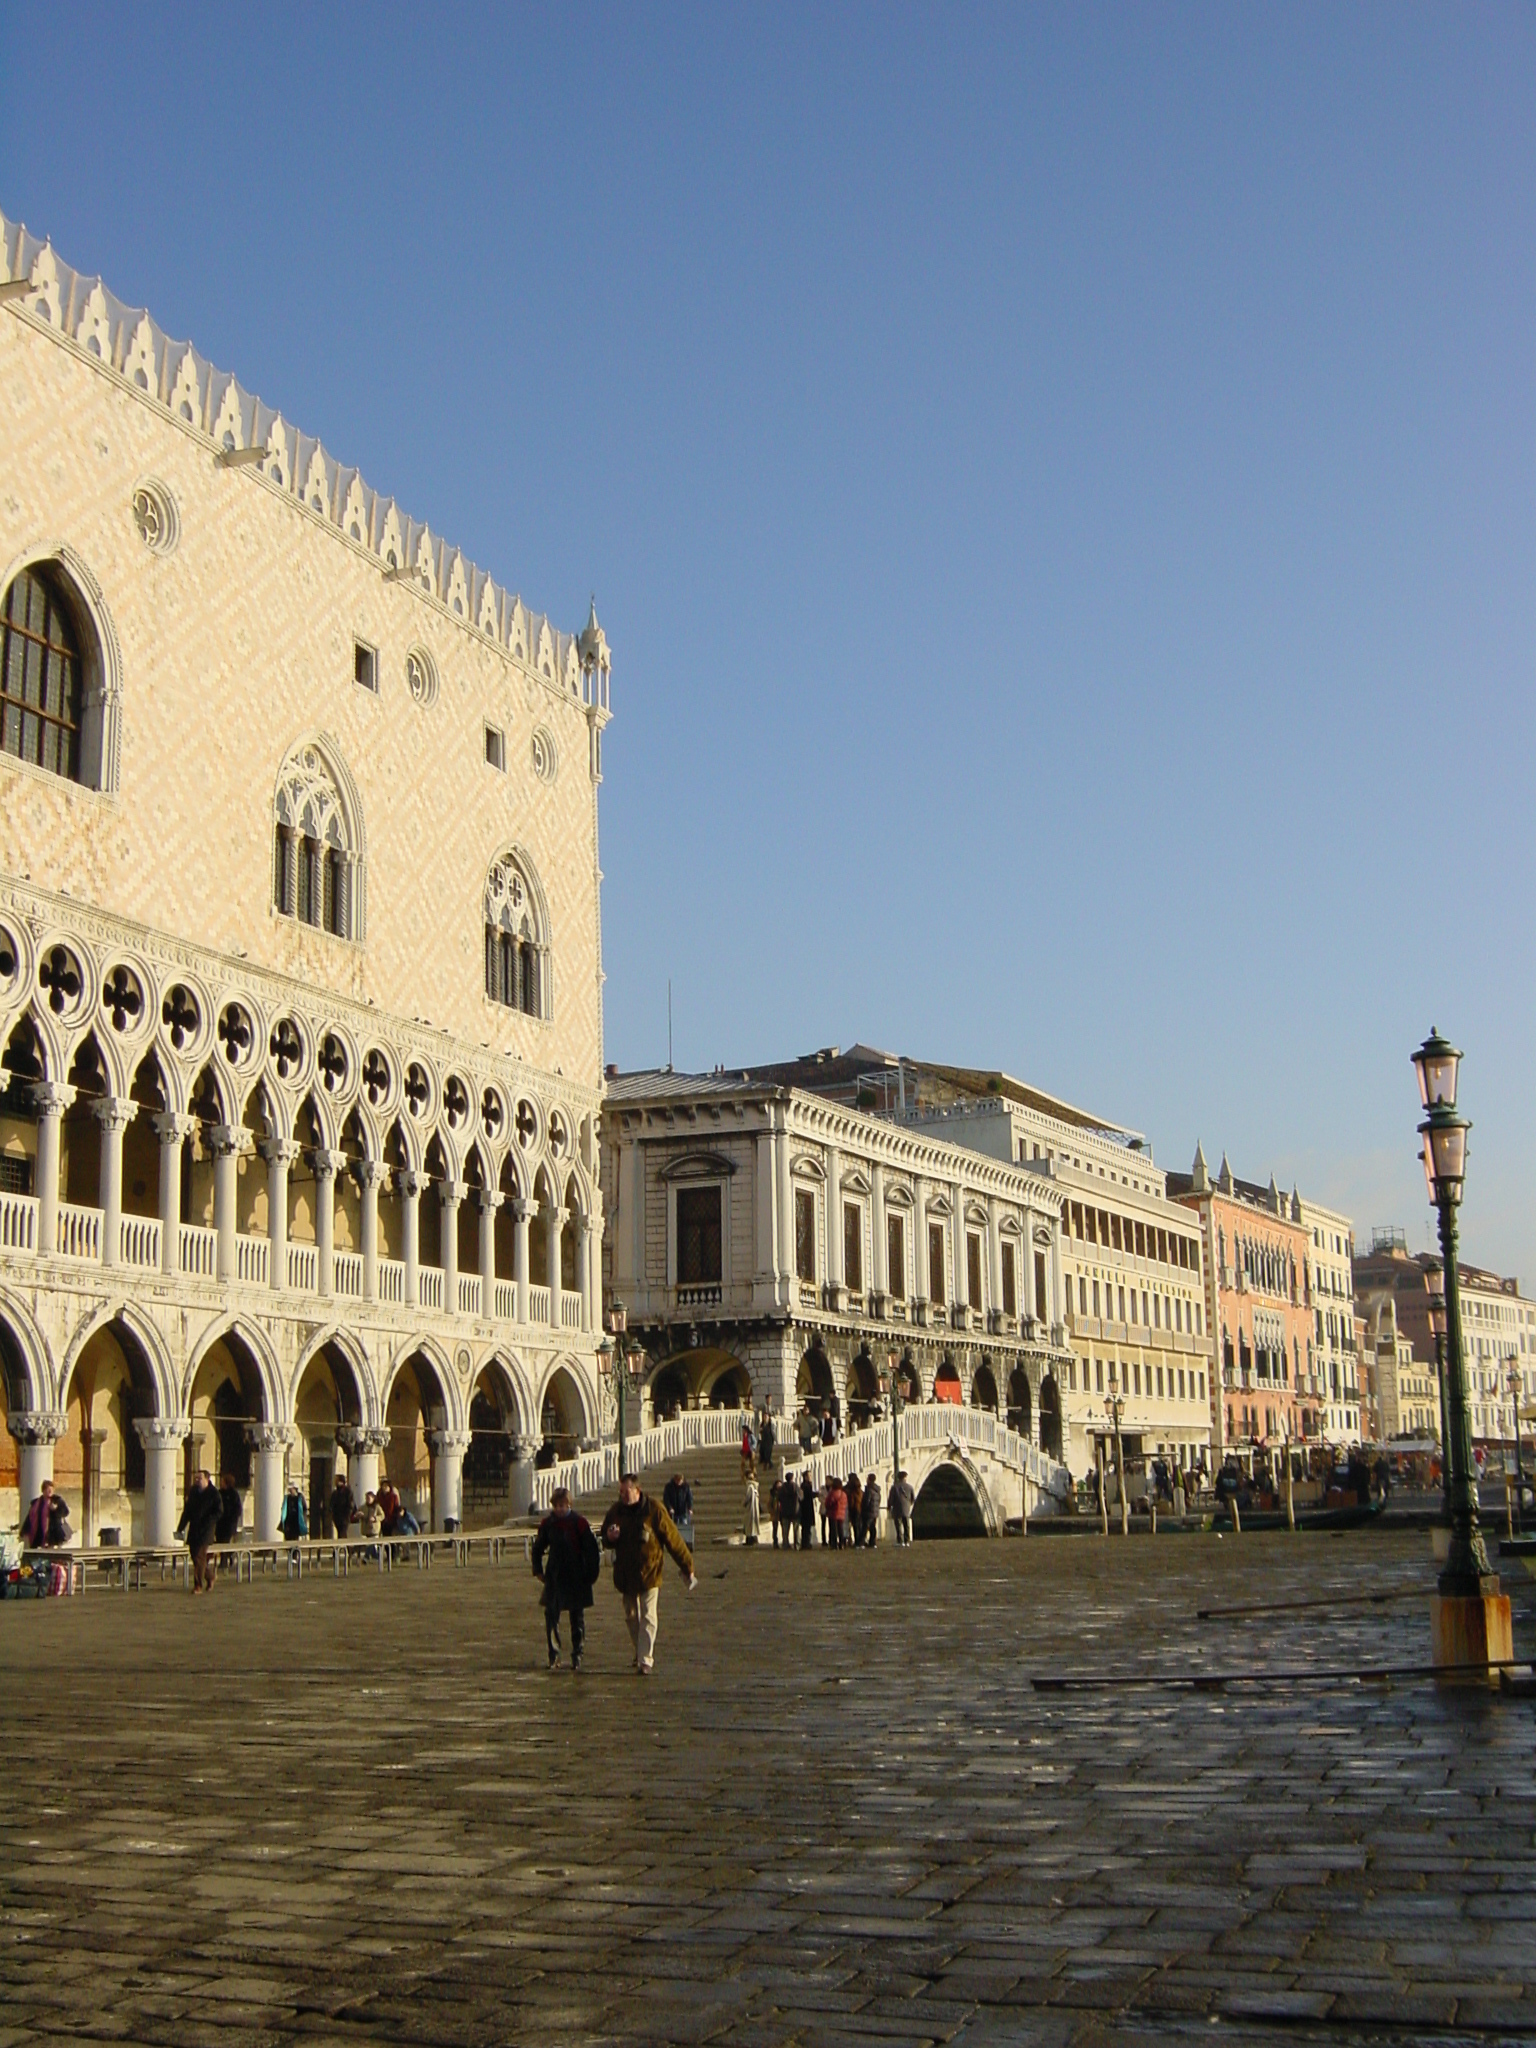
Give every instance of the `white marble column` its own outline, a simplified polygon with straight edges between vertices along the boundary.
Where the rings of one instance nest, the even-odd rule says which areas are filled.
[[[482,1286],[482,1316],[487,1319],[493,1318],[495,1311],[495,1217],[505,1198],[499,1190],[482,1190],[478,1196],[479,1258]]]
[[[67,1416],[60,1411],[30,1410],[10,1411],[6,1423],[18,1447],[18,1479],[19,1519],[24,1517],[39,1493],[43,1482],[53,1477],[54,1445],[67,1430]]]
[[[187,1115],[168,1112],[154,1115],[152,1125],[160,1147],[159,1170],[159,1209],[162,1232],[162,1270],[169,1276],[180,1271],[180,1225],[183,1143],[195,1128],[195,1120]]]
[[[871,1165],[872,1276],[874,1292],[878,1298],[875,1313],[883,1313],[889,1293],[888,1252],[884,1190],[884,1167],[878,1160]]]
[[[378,1194],[383,1171],[382,1163],[372,1159],[361,1159],[353,1163],[352,1172],[360,1190],[361,1210],[361,1253],[363,1265],[363,1300],[374,1303],[378,1297]]]
[[[831,1293],[829,1298],[834,1307],[840,1306],[840,1290],[844,1287],[841,1180],[841,1161],[839,1148],[830,1144],[826,1151],[826,1188],[824,1200],[826,1233],[826,1283]]]
[[[423,1175],[415,1169],[398,1169],[395,1178],[401,1201],[402,1249],[405,1307],[419,1306],[419,1200],[423,1184]]]
[[[60,1132],[63,1113],[75,1100],[76,1090],[68,1084],[42,1081],[33,1088],[32,1098],[38,1112],[37,1141],[37,1249],[40,1254],[56,1254],[58,1239],[58,1210],[60,1198]]]
[[[269,1280],[272,1289],[282,1291],[287,1289],[288,1208],[289,1176],[290,1168],[300,1149],[293,1140],[270,1138],[261,1142],[259,1150],[268,1167]]]
[[[144,1519],[143,1543],[155,1547],[168,1547],[173,1543],[178,1516],[178,1467],[190,1423],[186,1418],[136,1418],[133,1425],[143,1447],[145,1463]]]
[[[590,1332],[594,1329],[593,1312],[593,1276],[592,1272],[594,1235],[585,1213],[578,1213],[576,1221],[576,1246],[577,1286],[581,1296],[581,1327],[584,1332]]]
[[[221,1124],[209,1128],[208,1143],[214,1159],[214,1227],[217,1239],[216,1272],[220,1281],[229,1281],[237,1276],[236,1222],[238,1158],[244,1134],[238,1127]]]
[[[528,1514],[531,1508],[535,1467],[534,1460],[540,1441],[533,1436],[513,1436],[511,1443],[512,1461],[509,1477],[509,1520]]]
[[[100,1204],[103,1214],[102,1237],[102,1264],[108,1266],[119,1264],[122,1211],[122,1159],[124,1130],[136,1115],[138,1106],[129,1099],[108,1096],[93,1104],[93,1113],[100,1127],[100,1163],[99,1182]]]
[[[458,1212],[467,1189],[465,1183],[451,1179],[442,1183],[439,1190],[441,1263],[443,1274],[443,1311],[449,1315],[456,1315],[458,1311]]]
[[[550,1295],[550,1324],[558,1330],[562,1324],[561,1301],[561,1235],[571,1212],[562,1206],[550,1210],[547,1238],[548,1262],[548,1284]]]
[[[297,1436],[293,1426],[288,1424],[247,1424],[246,1436],[254,1451],[253,1517],[255,1538],[259,1542],[271,1542],[277,1539],[284,1497],[287,1452]]]
[[[316,1148],[313,1153],[316,1192],[315,1231],[317,1259],[317,1292],[323,1296],[331,1296],[334,1286],[334,1189],[336,1172],[345,1165],[345,1155],[338,1151],[325,1148]]]
[[[434,1453],[433,1482],[434,1530],[446,1533],[450,1521],[457,1527],[462,1527],[462,1463],[471,1439],[468,1432],[441,1429],[428,1432],[429,1442]]]
[[[343,1425],[336,1430],[336,1442],[346,1454],[347,1462],[346,1476],[357,1506],[360,1512],[368,1492],[376,1492],[379,1484],[379,1462],[382,1451],[387,1448],[390,1438],[389,1429]]]
[[[514,1277],[516,1322],[525,1327],[529,1320],[529,1225],[538,1208],[538,1202],[518,1196],[513,1198],[512,1205],[514,1224]]]

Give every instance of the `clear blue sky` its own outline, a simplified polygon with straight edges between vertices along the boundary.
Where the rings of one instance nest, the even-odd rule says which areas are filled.
[[[592,589],[616,652],[603,814],[608,1055],[626,1065],[663,1061],[671,977],[678,1065],[753,1062],[851,1040],[1000,1066],[1148,1132],[1161,1162],[1186,1166],[1197,1136],[1246,1176],[1279,1178],[1426,1241],[1409,1051],[1435,1021],[1465,1046],[1464,1103],[1476,1123],[1465,1225],[1470,1253],[1533,1281],[1533,732],[1536,13],[1503,8],[585,10],[0,8],[0,205],[205,351],[562,624],[579,627]]]

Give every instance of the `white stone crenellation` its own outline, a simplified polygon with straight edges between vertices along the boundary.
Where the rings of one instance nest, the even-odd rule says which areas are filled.
[[[265,449],[249,474],[333,530],[476,637],[495,646],[509,662],[560,694],[608,711],[609,675],[605,662],[584,670],[577,635],[559,630],[465,557],[462,552],[364,482],[360,475],[185,343],[168,337],[146,311],[123,304],[97,277],[86,277],[61,261],[52,247],[0,213],[0,240],[5,280],[26,280],[33,288],[13,309],[48,327],[221,455]],[[172,501],[158,502],[150,479],[141,513],[147,545],[163,552],[174,545]]]

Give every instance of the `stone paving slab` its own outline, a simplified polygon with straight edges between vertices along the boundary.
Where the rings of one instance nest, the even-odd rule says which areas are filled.
[[[838,2039],[924,2048],[1122,2041],[1475,2041],[1536,2038],[1536,1714],[1528,1702],[1355,1678],[1362,1667],[1427,1661],[1431,1563],[1423,1533],[948,1545],[852,1554],[705,1553],[700,1591],[664,1587],[657,1675],[636,1681],[615,1595],[600,1587],[584,1673],[547,1676],[534,1583],[515,1567],[232,1586],[195,1601],[171,1588],[0,1607],[7,1799],[0,1820],[0,2048],[8,2043],[281,2044],[717,2043],[783,2048]],[[1199,1624],[1195,1609],[1407,1589],[1414,1601]],[[1119,1681],[1260,1669],[1344,1670],[1336,1682],[1193,1691]],[[1514,1583],[1517,1652],[1536,1651],[1536,1583]],[[1092,1674],[1086,1690],[1036,1693],[1031,1677]]]

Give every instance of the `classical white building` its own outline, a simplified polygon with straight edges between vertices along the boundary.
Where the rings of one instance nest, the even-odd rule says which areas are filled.
[[[383,1464],[425,1518],[505,1510],[534,1439],[595,1435],[602,1019],[597,804],[610,660],[594,614],[580,637],[559,631],[196,352],[0,218],[0,1239],[0,1344],[8,1432],[0,1441],[0,1512],[9,1520],[52,1468],[85,1532],[163,1541],[193,1467],[234,1468],[267,1534],[286,1480],[304,1485],[315,1511],[339,1465],[365,1490]]]
[[[696,1405],[770,1407],[783,1423],[807,1408],[818,1415],[834,1405],[844,1426],[861,1426],[878,1406],[888,1414],[892,1381],[904,1400],[975,1405],[999,1414],[1053,1458],[1060,1459],[1065,1349],[1059,1193],[1047,1176],[775,1080],[773,1069],[690,1075],[661,1071],[609,1076],[601,1146],[605,1220],[604,1285],[646,1347],[644,1421]]]
[[[1333,1444],[1358,1443],[1362,1436],[1361,1388],[1355,1336],[1354,1267],[1354,1229],[1350,1218],[1293,1193],[1293,1207],[1311,1238],[1306,1268],[1307,1297],[1313,1311],[1314,1333],[1307,1350],[1305,1391],[1318,1410],[1322,1434]]]

